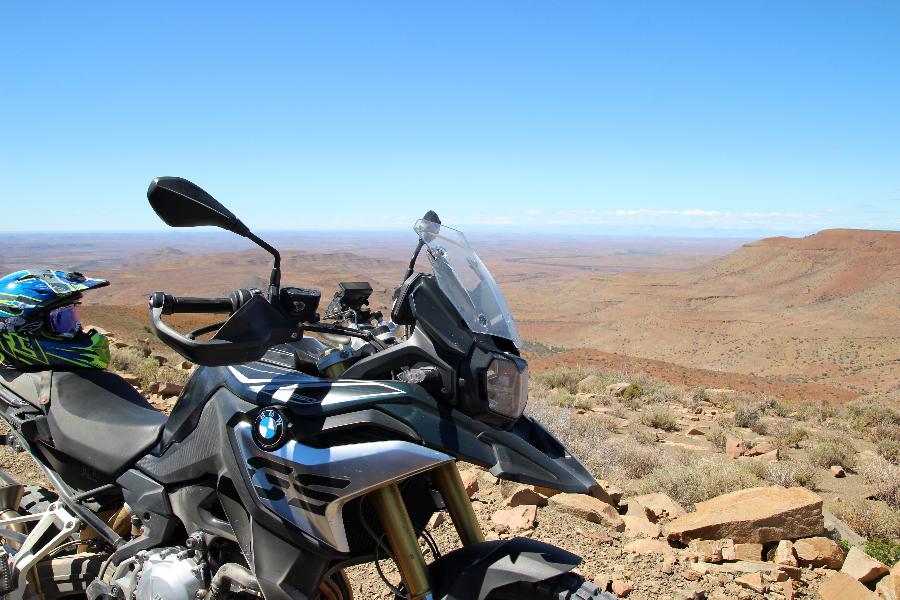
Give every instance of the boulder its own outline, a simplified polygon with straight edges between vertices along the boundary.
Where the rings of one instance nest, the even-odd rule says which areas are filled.
[[[832,475],[836,478],[841,478],[845,477],[845,471],[843,467],[839,465],[832,465],[830,468]]]
[[[734,459],[738,458],[744,454],[746,449],[743,441],[732,436],[726,436],[726,441],[725,452],[728,457]]]
[[[169,396],[177,396],[181,394],[185,386],[178,384],[169,382],[167,383],[161,383],[158,388],[157,392],[164,397]]]
[[[481,472],[477,469],[471,468],[460,472],[463,485],[469,497],[472,498],[479,490],[479,478]]]
[[[621,396],[627,388],[629,384],[626,382],[619,382],[617,383],[608,385],[605,389],[606,393],[612,396]]]
[[[687,514],[683,507],[664,493],[653,493],[639,496],[629,499],[629,512],[640,510],[650,521],[655,523],[661,519],[673,519]]]
[[[744,588],[749,589],[760,594],[766,593],[768,587],[766,581],[764,581],[761,573],[757,572],[755,573],[749,573],[735,578],[735,583]]]
[[[625,524],[625,535],[630,538],[659,538],[662,534],[661,529],[659,525],[651,522],[642,515],[632,515],[628,514],[621,517]]]
[[[530,487],[536,493],[540,494],[546,498],[549,498],[560,493],[560,491],[551,488],[540,486],[535,485]]]
[[[788,540],[781,540],[775,549],[772,562],[781,565],[797,567],[798,566],[798,562],[794,552],[794,547],[792,542]]]
[[[883,576],[889,573],[889,568],[879,561],[869,556],[857,547],[852,547],[846,556],[840,571],[852,577],[858,581],[864,584],[874,581]]]
[[[705,432],[701,429],[697,427],[692,427],[687,430],[686,435],[699,436],[704,436]]]
[[[614,579],[611,584],[611,591],[618,597],[623,598],[627,596],[633,589],[632,585],[628,583],[618,579]]]
[[[654,554],[660,554],[666,556],[674,556],[674,550],[664,540],[658,539],[638,539],[627,543],[624,547],[625,551],[641,555]]]
[[[819,589],[819,595],[822,600],[875,600],[875,595],[871,592],[862,584],[851,576],[841,572],[835,572],[825,579]]]
[[[736,543],[761,543],[815,536],[823,533],[822,497],[802,487],[783,488],[776,486],[744,489],[720,496],[697,504],[695,512],[677,518],[668,525],[667,536],[669,540],[686,544],[693,539],[718,539],[731,538]]]
[[[745,561],[761,561],[762,559],[763,545],[759,543],[736,543],[734,546],[734,560]]]
[[[535,491],[530,486],[518,485],[504,500],[503,504],[507,507],[512,507],[524,505],[546,506],[548,502],[547,497],[540,494]]]
[[[597,375],[589,375],[578,382],[577,387],[578,392],[585,393],[595,393],[604,388],[604,379]]]
[[[891,573],[880,580],[875,589],[884,600],[900,600],[900,574]]]
[[[700,573],[707,574],[713,573],[718,574],[738,575],[749,573],[762,573],[768,581],[780,581],[789,579],[800,580],[802,571],[800,568],[774,564],[762,561],[737,561],[718,564],[699,562],[693,564],[691,568]]]
[[[779,462],[779,450],[775,449],[767,453],[757,456],[757,459],[766,462]]]
[[[748,450],[747,455],[750,456],[757,456],[765,454],[777,449],[771,442],[766,440],[765,439]]]
[[[831,539],[822,536],[795,540],[794,545],[794,550],[800,566],[809,567],[823,567],[836,570],[841,568],[845,557],[844,552],[840,545]]]
[[[605,525],[617,531],[624,531],[625,524],[618,512],[611,505],[591,496],[576,494],[562,493],[549,498],[549,505],[562,512],[584,519],[588,521]]]
[[[501,532],[512,532],[529,530],[534,528],[537,512],[537,507],[530,505],[525,505],[497,511],[492,515],[491,520],[497,530]]]
[[[591,496],[616,507],[621,499],[622,494],[607,484],[605,486],[604,483],[599,481],[591,487],[589,492]]]

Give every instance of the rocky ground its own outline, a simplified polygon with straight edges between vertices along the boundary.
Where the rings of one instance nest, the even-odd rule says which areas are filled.
[[[599,479],[593,496],[576,496],[499,481],[487,472],[471,465],[460,465],[479,520],[489,540],[522,534],[551,543],[585,557],[578,571],[601,586],[627,598],[736,600],[798,598],[899,600],[900,574],[895,564],[900,555],[900,416],[872,397],[837,408],[826,403],[796,403],[766,395],[751,395],[724,389],[686,389],[638,374],[614,373],[593,368],[561,367],[534,375],[528,412],[560,437]],[[193,365],[155,353],[151,344],[139,341],[115,342],[112,365],[164,412],[172,408]],[[368,565],[349,570],[358,598],[390,597],[375,569]],[[22,481],[40,481],[40,474],[25,456],[0,447],[0,465]],[[440,515],[428,527],[440,550],[445,553],[459,545],[453,526]],[[396,583],[399,577],[387,560],[382,562],[389,579]]]

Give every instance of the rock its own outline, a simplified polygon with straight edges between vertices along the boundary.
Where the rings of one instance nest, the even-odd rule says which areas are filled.
[[[437,528],[445,522],[445,514],[442,512],[435,512],[429,520],[427,527],[428,530],[432,531]]]
[[[766,462],[778,462],[779,458],[779,450],[775,449],[767,453],[759,455],[756,459]]]
[[[836,478],[841,478],[845,477],[845,471],[843,467],[839,465],[833,465],[830,467],[832,475]]]
[[[746,449],[743,441],[731,436],[726,436],[726,443],[725,452],[728,457],[735,459],[743,455]]]
[[[595,485],[590,488],[590,495],[610,505],[617,506],[621,498],[621,493],[618,494],[618,498],[608,490],[604,484],[598,481]]]
[[[673,519],[687,514],[684,508],[665,494],[661,493],[655,493],[638,496],[629,499],[629,512],[633,511],[637,509],[641,510],[650,522],[657,522],[661,519]]]
[[[756,592],[761,594],[766,592],[767,588],[767,584],[763,579],[761,573],[749,573],[735,578],[735,583],[742,587]]]
[[[763,441],[749,449],[747,453],[748,456],[759,456],[770,452],[777,449],[770,441],[764,440]]]
[[[851,576],[845,573],[839,572],[835,572],[824,580],[819,589],[819,595],[822,600],[875,600],[875,595],[871,592],[862,584]]]
[[[492,515],[491,520],[499,532],[512,532],[529,530],[533,528],[537,513],[537,507],[532,505],[525,505],[497,511]]]
[[[638,539],[627,543],[623,548],[628,552],[634,553],[639,555],[656,554],[667,556],[674,556],[674,550],[664,541],[660,539]]]
[[[535,492],[545,497],[545,498],[549,498],[560,493],[561,491],[550,488],[535,485],[530,488]]]
[[[689,545],[689,549],[693,555],[698,561],[708,563],[721,563],[723,559],[721,544],[717,541],[711,540],[692,540]]]
[[[686,434],[688,435],[699,436],[705,436],[705,432],[697,427],[692,427],[687,430]]]
[[[616,596],[624,598],[632,591],[633,587],[628,583],[617,579],[613,579],[611,586],[611,590]]]
[[[613,506],[619,506],[624,495],[624,491],[606,480],[598,479],[597,484],[602,487],[602,488],[609,497]]]
[[[164,366],[169,362],[167,357],[160,355],[152,355],[151,358],[157,362],[159,366]]]
[[[147,388],[147,390],[146,390],[149,394],[153,394],[157,393],[160,387],[160,383],[151,383]]]
[[[823,513],[826,531],[839,540],[844,540],[852,546],[859,546],[865,544],[866,540],[854,531],[845,523],[828,510],[823,507]]]
[[[184,388],[182,385],[174,383],[163,383],[159,385],[157,390],[160,395],[164,396],[176,396],[181,394]]]
[[[137,386],[139,382],[139,378],[137,376],[127,373],[119,373],[119,376],[132,386]]]
[[[881,562],[869,556],[857,547],[852,547],[846,556],[840,572],[849,575],[863,584],[871,582],[889,573],[889,569]]]
[[[823,567],[836,570],[842,566],[845,556],[844,552],[838,543],[826,537],[813,537],[798,540],[794,542],[794,550],[800,566],[809,567]]]
[[[642,515],[629,515],[620,516],[625,524],[625,536],[632,538],[642,537],[647,538],[659,538],[662,534],[661,529],[659,525],[651,522]]]
[[[796,585],[793,581],[789,580],[787,581],[779,582],[772,586],[773,590],[780,591],[786,600],[795,600],[797,597]]]
[[[722,559],[726,561],[731,561],[738,560],[736,554],[735,545],[732,539],[728,538],[719,541],[722,545]]]
[[[669,524],[667,535],[669,540],[686,544],[693,539],[718,539],[731,538],[736,543],[756,542],[761,543],[815,536],[823,532],[822,500],[820,496],[802,487],[784,488],[773,486],[740,490],[698,503],[695,512],[677,518]]]
[[[790,579],[800,580],[802,571],[799,567],[784,566],[762,561],[737,561],[718,564],[698,562],[692,567],[700,571],[708,573],[739,575],[749,573],[762,573],[767,579],[772,581]]]
[[[480,472],[476,469],[471,468],[461,471],[460,475],[465,489],[469,497],[472,498],[479,490],[479,480]]]
[[[547,497],[535,492],[530,486],[518,485],[513,490],[510,495],[505,498],[503,502],[504,506],[511,507],[525,505],[546,506],[548,502]]]
[[[900,574],[896,574],[892,573],[881,579],[876,586],[876,590],[884,600],[900,600]]]
[[[752,561],[762,561],[762,556],[763,548],[762,544],[756,543],[736,543],[734,546],[734,550],[735,560]]]
[[[621,382],[617,383],[608,385],[605,389],[606,393],[612,396],[621,396],[629,384],[626,382]]]
[[[792,542],[788,540],[781,540],[778,544],[774,552],[773,560],[776,564],[795,567],[798,566],[797,558],[794,553],[794,547]]]
[[[573,515],[591,522],[602,524],[621,532],[625,530],[625,524],[618,512],[611,505],[591,496],[576,494],[562,493],[549,498],[549,505],[562,512]]]
[[[126,343],[121,341],[115,341],[111,343],[114,348],[121,349],[127,348],[130,346]]]

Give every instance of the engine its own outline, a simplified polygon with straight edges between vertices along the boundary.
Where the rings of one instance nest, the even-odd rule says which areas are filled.
[[[205,586],[204,576],[205,566],[193,550],[181,547],[171,547],[139,552],[132,561],[133,569],[115,582],[121,590],[125,600],[154,600],[160,598],[168,600],[196,600],[198,594]]]

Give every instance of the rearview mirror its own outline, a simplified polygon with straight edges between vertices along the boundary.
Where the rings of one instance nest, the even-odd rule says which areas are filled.
[[[242,236],[248,236],[249,230],[237,217],[200,187],[185,179],[178,177],[157,177],[151,183],[147,193],[148,200],[156,213],[167,225],[174,227],[213,226],[222,228]]]

